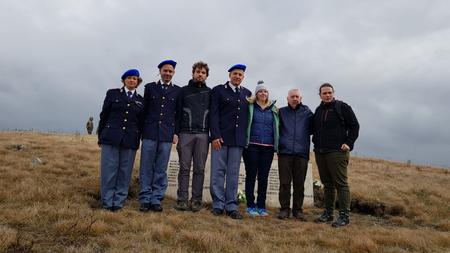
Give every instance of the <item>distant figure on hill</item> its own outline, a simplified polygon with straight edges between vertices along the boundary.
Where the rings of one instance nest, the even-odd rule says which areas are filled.
[[[288,106],[282,107],[279,112],[280,118],[280,137],[278,155],[278,162],[280,186],[279,190],[280,212],[277,218],[284,219],[289,218],[291,210],[290,208],[291,198],[291,184],[293,187],[292,216],[301,221],[306,221],[303,211],[304,191],[304,184],[307,172],[310,150],[310,136],[312,133],[312,128],[311,126],[313,114],[307,105],[302,104],[302,97],[299,89],[292,89],[288,91],[287,98]]]
[[[322,101],[315,111],[314,116],[314,128],[313,139],[315,156],[320,178],[324,186],[324,195],[325,209],[320,217],[314,221],[318,223],[329,222],[333,221],[333,215],[335,204],[335,196],[337,192],[339,203],[339,218],[331,224],[334,227],[347,226],[350,221],[349,217],[350,209],[350,193],[347,178],[347,168],[349,161],[349,155],[359,134],[359,123],[351,107],[347,104],[341,101],[334,99],[334,89],[332,85],[328,83],[323,83],[319,89],[319,94]]]
[[[136,151],[139,147],[144,114],[143,97],[137,93],[136,89],[142,81],[138,70],[134,69],[130,69],[123,74],[121,78],[124,87],[108,90],[102,107],[98,129],[98,143],[101,148],[101,168],[100,175],[101,199],[103,209],[111,211],[117,211],[121,209],[128,195],[128,190],[135,158]]]
[[[92,133],[94,128],[93,117],[91,116],[86,124],[86,128],[89,135],[93,134]]]

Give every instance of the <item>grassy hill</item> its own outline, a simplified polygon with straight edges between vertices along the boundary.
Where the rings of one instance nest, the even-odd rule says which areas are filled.
[[[129,199],[121,212],[113,213],[101,210],[99,200],[99,150],[95,136],[50,134],[24,132],[0,132],[0,252],[255,252],[259,253],[268,252],[450,252],[450,170],[405,164],[365,158],[351,158],[349,169],[349,180],[353,200],[352,207],[351,225],[345,228],[335,229],[329,225],[312,223],[313,218],[321,212],[320,208],[305,209],[309,222],[304,223],[294,220],[281,221],[275,218],[276,210],[270,210],[274,217],[268,218],[246,218],[240,221],[213,216],[207,208],[198,213],[180,212],[173,209],[174,200],[168,199],[163,202],[164,213],[142,213],[138,211],[139,204],[136,198],[138,187],[136,176],[138,171],[139,156],[136,161]],[[313,177],[318,178],[317,168],[313,165]]]

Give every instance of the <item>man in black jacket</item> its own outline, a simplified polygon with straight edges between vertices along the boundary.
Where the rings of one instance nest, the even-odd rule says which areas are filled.
[[[192,194],[190,207],[193,212],[199,211],[202,206],[202,199],[205,165],[208,153],[209,137],[209,113],[210,95],[211,89],[206,86],[206,80],[209,74],[209,68],[207,64],[201,61],[194,64],[192,68],[192,78],[186,86],[182,87],[177,108],[181,117],[178,117],[179,133],[175,133],[179,136],[177,148],[179,158],[180,168],[178,176],[178,185],[176,209],[183,211],[188,210],[190,168],[193,160]]]
[[[349,224],[350,200],[350,193],[347,181],[347,168],[349,161],[349,152],[352,150],[359,133],[359,123],[351,107],[347,104],[341,101],[334,99],[334,89],[332,85],[328,83],[323,83],[319,89],[319,94],[322,101],[314,113],[314,130],[313,139],[315,156],[320,178],[324,186],[324,195],[325,209],[321,216],[314,220],[318,223],[329,222],[333,221],[333,214],[336,190],[339,202],[339,216],[337,220],[331,224],[335,227],[345,226]]]

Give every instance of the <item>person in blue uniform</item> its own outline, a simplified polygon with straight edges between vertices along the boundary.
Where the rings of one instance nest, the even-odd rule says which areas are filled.
[[[168,183],[167,176],[167,168],[171,151],[172,145],[177,143],[178,137],[176,134],[177,102],[181,88],[172,83],[172,78],[175,73],[176,62],[172,60],[162,61],[158,66],[161,78],[159,81],[146,84],[144,94],[144,112],[145,116],[142,138],[141,160],[139,177],[140,187],[139,199],[140,205],[140,211],[145,212],[149,211],[162,212],[161,200],[163,200]]]
[[[243,149],[246,144],[246,134],[248,123],[248,103],[247,98],[252,95],[250,91],[241,85],[245,75],[246,66],[241,64],[236,64],[229,69],[229,81],[224,84],[214,87],[211,93],[210,114],[210,130],[212,143],[211,156],[210,192],[213,200],[213,209],[212,211],[214,215],[222,215],[225,211],[228,216],[234,219],[242,219],[243,217],[240,213],[237,198],[238,182],[241,157]]]
[[[121,78],[124,85],[120,88],[108,90],[102,107],[98,129],[98,143],[101,148],[101,161],[100,182],[102,207],[106,210],[112,211],[116,211],[121,209],[128,195],[128,189],[134,163],[136,151],[139,147],[142,127],[144,107],[143,104],[143,97],[136,92],[136,89],[142,81],[138,70],[134,69],[130,69],[123,74]]]

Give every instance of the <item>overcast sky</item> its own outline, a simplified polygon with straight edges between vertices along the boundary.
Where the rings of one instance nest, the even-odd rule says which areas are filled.
[[[158,80],[157,64],[164,59],[175,59],[178,63],[174,80],[177,85],[185,85],[191,76],[191,65],[201,59],[210,65],[209,87],[228,81],[227,68],[236,62],[248,65],[244,85],[253,91],[258,80],[263,79],[269,88],[270,96],[278,101],[277,106],[285,106],[288,88],[300,88],[304,103],[314,110],[319,103],[318,88],[322,82],[331,82],[335,87],[335,96],[352,106],[360,122],[361,128],[354,152],[358,155],[450,167],[450,135],[449,131],[450,85],[450,2],[446,0],[331,1],[271,1],[267,0],[239,1],[230,0],[222,1],[68,0],[0,0],[0,129],[33,129],[46,131],[85,132],[85,122],[91,114],[97,123],[100,110],[107,89],[121,87],[120,76],[128,68],[138,68],[145,82]],[[137,91],[143,94],[143,84]]]

